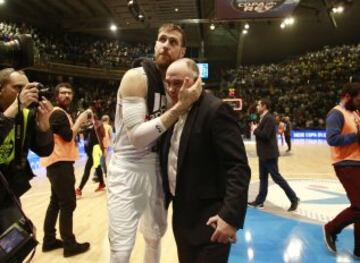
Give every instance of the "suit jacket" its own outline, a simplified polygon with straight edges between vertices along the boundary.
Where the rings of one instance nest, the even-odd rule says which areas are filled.
[[[239,127],[231,107],[212,95],[203,92],[200,98],[193,106],[187,117],[181,137],[178,158],[175,198],[173,196],[173,227],[175,235],[180,235],[194,245],[208,243],[214,230],[206,225],[208,218],[217,214],[228,223],[237,228],[243,227],[247,204],[248,187],[251,173]],[[161,162],[164,188],[168,203],[171,197],[167,174],[167,161],[171,135],[171,131],[164,137],[161,152]]]
[[[260,122],[258,128],[253,132],[256,137],[256,144],[257,154],[260,160],[265,160],[277,158],[279,157],[279,153],[277,141],[277,134],[276,123],[275,119],[270,112],[267,112]]]

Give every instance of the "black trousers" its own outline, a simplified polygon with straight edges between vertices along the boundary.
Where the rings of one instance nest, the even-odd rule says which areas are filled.
[[[187,240],[176,234],[177,231],[174,231],[174,234],[176,242],[178,255],[179,263],[226,263],[228,260],[231,245],[227,244],[217,243],[209,241],[208,243],[196,246],[189,243]]]
[[[88,158],[85,165],[84,171],[79,188],[82,190],[87,182],[89,178],[92,166],[93,166],[93,159],[92,154],[87,154]],[[102,185],[104,185],[103,174],[101,167],[101,165],[99,165],[95,170],[97,175],[99,179],[99,183]]]
[[[266,199],[266,198],[268,191],[268,180],[269,172],[274,182],[280,186],[284,191],[287,196],[291,202],[297,201],[297,197],[295,193],[284,178],[281,175],[278,170],[278,158],[273,158],[275,159],[264,160],[260,160],[259,158],[259,168],[260,186],[259,193],[256,199],[256,203],[263,203]]]
[[[56,222],[59,215],[59,221],[60,235],[64,242],[64,247],[71,247],[76,241],[73,232],[73,213],[76,207],[75,184],[75,179],[73,162],[58,162],[46,168],[47,170],[47,175],[50,181],[51,187],[51,193],[50,202],[46,214],[44,224],[44,243],[54,241],[56,237]]]
[[[286,134],[284,134],[286,145],[287,143],[288,149],[289,150],[291,150],[291,135],[289,134],[284,133]]]

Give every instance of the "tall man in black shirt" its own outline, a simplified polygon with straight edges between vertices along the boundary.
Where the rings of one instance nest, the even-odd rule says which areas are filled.
[[[78,132],[81,125],[87,121],[91,110],[88,110],[80,114],[74,124],[71,117],[68,112],[69,106],[73,98],[73,91],[70,83],[61,83],[56,86],[55,95],[58,107],[55,107],[50,117],[50,125],[53,132],[55,145],[54,150],[50,156],[41,159],[42,165],[46,167],[51,186],[51,196],[44,223],[44,237],[42,250],[45,252],[64,247],[64,257],[69,257],[86,251],[90,248],[90,243],[77,243],[73,231],[73,212],[76,207],[75,184],[75,177],[73,164],[79,157],[78,149],[74,139]],[[56,239],[56,231],[55,226],[59,214],[59,222],[60,234],[63,241]]]

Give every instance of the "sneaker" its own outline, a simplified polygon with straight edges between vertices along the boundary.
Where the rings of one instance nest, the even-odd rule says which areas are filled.
[[[255,208],[263,209],[264,208],[264,204],[262,203],[258,203],[255,201],[251,202],[248,202],[248,205]]]
[[[98,188],[94,191],[96,192],[100,192],[105,190],[105,184],[99,184]]]
[[[291,202],[291,206],[289,207],[288,212],[291,212],[297,210],[300,200],[298,197],[296,200]]]
[[[42,249],[43,252],[48,252],[56,249],[63,248],[63,241],[58,239],[53,240],[55,241],[49,242],[43,242]]]
[[[63,252],[64,257],[69,257],[86,252],[90,247],[90,243],[86,242],[84,243],[76,243],[70,247],[64,247],[64,254]]]
[[[322,228],[323,232],[324,241],[328,250],[333,253],[336,253],[336,245],[335,243],[336,239],[336,235],[330,234],[326,229],[325,225],[324,224]]]
[[[82,196],[82,190],[81,192],[80,188],[77,188],[75,191],[76,197],[79,198]]]

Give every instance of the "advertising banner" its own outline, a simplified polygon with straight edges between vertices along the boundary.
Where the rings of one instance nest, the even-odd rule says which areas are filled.
[[[279,18],[284,17],[292,13],[298,4],[299,4],[300,0],[216,0],[215,7],[216,19],[222,20],[239,19],[246,19],[269,18]]]

